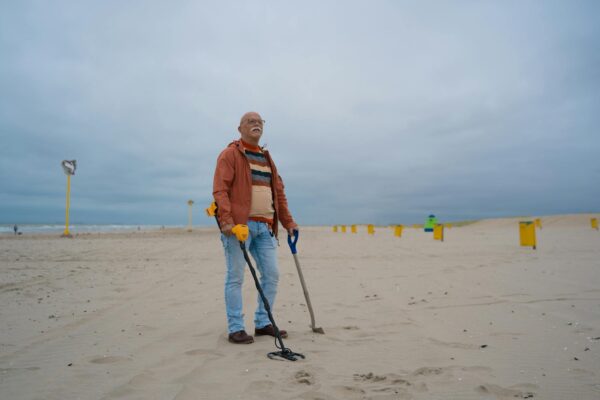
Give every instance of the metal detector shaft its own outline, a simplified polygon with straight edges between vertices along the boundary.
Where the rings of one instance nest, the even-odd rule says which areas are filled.
[[[261,287],[255,270],[250,260],[244,244],[240,242],[244,257],[249,267],[250,271],[252,275],[258,292],[262,300],[269,319],[274,329],[276,337],[282,349],[285,348],[278,328],[274,320],[270,307],[270,305]]]
[[[303,291],[307,304],[309,310],[311,321],[311,327],[314,331],[316,328],[315,323],[315,319],[313,310],[309,295],[303,275],[299,262],[297,254],[293,254],[294,259],[297,270],[299,276]]]
[[[288,244],[292,253],[300,280],[303,291],[309,311],[311,320],[311,329],[316,333],[324,334],[324,330],[320,327],[316,327],[314,314],[307,287],[304,278],[300,265],[297,254],[296,244],[298,240],[299,236],[299,230],[294,230],[294,238],[292,241],[292,237],[288,235]]]
[[[278,357],[292,361],[295,361],[299,358],[305,359],[304,354],[296,353],[285,347],[278,327],[274,320],[269,303],[260,285],[258,277],[247,252],[244,242],[240,241],[240,246],[244,256],[252,275],[257,289],[262,300],[269,319],[274,329],[276,339],[279,343],[280,351],[272,352],[268,353],[268,357],[272,359]]]

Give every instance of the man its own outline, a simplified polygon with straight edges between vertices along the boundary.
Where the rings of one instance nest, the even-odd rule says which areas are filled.
[[[254,259],[260,275],[260,284],[272,310],[275,299],[279,276],[276,258],[278,223],[280,222],[291,236],[298,228],[289,211],[283,183],[271,158],[269,152],[259,146],[265,122],[257,112],[248,112],[242,116],[238,130],[241,136],[240,140],[233,141],[218,157],[213,184],[213,194],[217,207],[217,217],[221,230],[221,240],[224,248],[227,270],[225,282],[225,298],[229,341],[238,344],[248,344],[254,341],[253,337],[245,332],[242,299],[242,287],[246,265],[241,248],[231,229],[237,224],[247,224],[249,229],[249,236],[246,242],[246,247]],[[258,296],[258,305],[254,316],[255,336],[265,335],[276,336],[260,296]],[[287,337],[286,330],[280,330],[282,337]]]

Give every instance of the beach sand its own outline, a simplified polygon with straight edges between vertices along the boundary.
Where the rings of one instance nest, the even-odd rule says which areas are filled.
[[[542,229],[537,230],[538,250],[519,246],[518,221],[526,218],[486,220],[446,230],[443,244],[422,231],[406,227],[401,238],[395,238],[391,228],[378,227],[371,237],[361,225],[357,234],[332,232],[331,227],[304,227],[298,245],[299,257],[315,311],[316,325],[325,329],[325,336],[313,332],[295,265],[284,237],[278,253],[281,276],[274,316],[279,326],[290,333],[284,344],[307,358],[296,362],[268,360],[266,353],[276,350],[272,338],[258,337],[252,345],[234,345],[227,342],[223,295],[224,262],[221,244],[215,227],[193,230],[79,235],[70,240],[48,235],[2,236],[0,240],[0,399],[312,399],[600,399],[600,232],[591,229],[588,214],[542,217]],[[248,271],[244,288],[247,331],[252,333],[256,291]]]

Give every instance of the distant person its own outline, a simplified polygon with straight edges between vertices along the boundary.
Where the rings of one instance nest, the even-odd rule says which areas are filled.
[[[17,235],[18,230],[18,226],[15,224],[13,228],[14,232],[14,235]]]
[[[291,236],[298,227],[289,211],[283,183],[268,151],[259,146],[265,122],[257,112],[248,112],[242,116],[238,130],[242,137],[232,142],[219,155],[214,176],[213,194],[217,207],[217,218],[221,231],[221,240],[224,248],[227,271],[225,281],[225,301],[228,326],[228,341],[238,344],[248,344],[254,341],[253,337],[245,332],[242,297],[242,287],[246,265],[242,250],[231,229],[237,224],[246,224],[249,229],[249,236],[245,244],[256,263],[257,268],[260,273],[260,285],[272,309],[275,301],[279,276],[276,257],[278,222],[280,222]],[[274,328],[269,319],[260,295],[254,318],[255,336],[266,335],[275,336]],[[287,331],[280,329],[281,337],[287,337]]]

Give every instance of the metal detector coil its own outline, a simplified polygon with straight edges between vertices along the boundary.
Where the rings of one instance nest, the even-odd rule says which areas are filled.
[[[302,354],[293,352],[291,349],[285,347],[281,335],[280,331],[275,322],[271,310],[270,305],[261,287],[255,270],[252,264],[245,246],[245,242],[248,236],[248,228],[246,225],[238,224],[232,230],[238,240],[245,259],[252,275],[257,289],[262,300],[269,319],[274,329],[275,335],[275,346],[281,350],[268,353],[267,356],[271,359],[275,360],[279,359],[283,359],[291,361],[295,361],[300,358],[304,359],[306,357]]]

